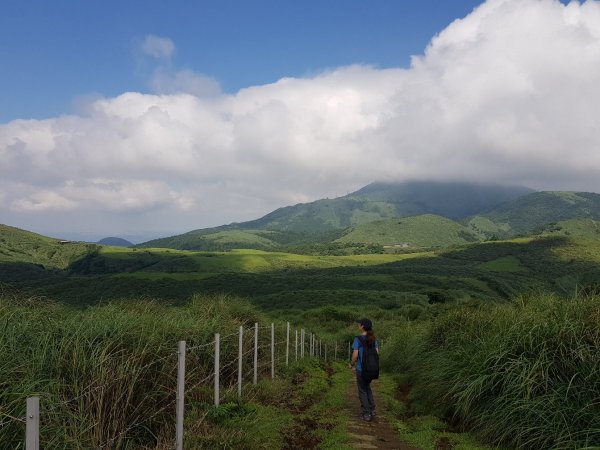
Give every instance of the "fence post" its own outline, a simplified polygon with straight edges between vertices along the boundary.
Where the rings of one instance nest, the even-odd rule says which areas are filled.
[[[272,323],[271,326],[271,375],[272,379],[274,379],[275,369],[275,361],[274,357],[275,353],[275,347],[274,349],[275,344],[274,323]]]
[[[218,332],[215,336],[215,365],[214,372],[215,370],[214,377],[215,375],[214,384],[214,404],[217,408],[219,406],[220,398],[220,382],[219,378],[220,374],[220,335]]]
[[[337,361],[337,341],[335,342],[334,351],[334,361]]]
[[[295,333],[295,359],[297,362],[298,358],[298,331],[296,328]]]
[[[242,362],[243,356],[243,326],[240,326],[239,331],[239,340],[238,363],[238,398],[241,398],[242,392],[242,382],[243,372],[242,374],[243,366]]]
[[[258,323],[255,323],[254,350],[254,365],[253,380],[253,384],[256,385],[257,384],[258,362]]]
[[[177,382],[176,405],[176,450],[183,450],[184,424],[184,403],[185,381],[186,341],[178,341],[178,365]]]
[[[319,340],[319,357],[323,356],[322,355],[322,342],[323,341]]]
[[[28,397],[26,401],[26,450],[39,450],[39,397]]]
[[[304,356],[304,346],[305,330],[303,329],[301,329],[301,344],[300,357],[303,358]]]
[[[286,367],[289,366],[289,353],[290,335],[290,324],[291,323],[287,322],[286,337]]]

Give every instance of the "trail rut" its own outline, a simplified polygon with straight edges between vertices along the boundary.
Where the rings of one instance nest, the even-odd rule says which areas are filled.
[[[398,434],[386,416],[385,403],[383,399],[377,392],[377,381],[373,381],[373,394],[378,410],[378,415],[376,419],[370,422],[363,421],[360,417],[360,404],[358,399],[356,382],[353,377],[353,381],[349,386],[346,392],[345,399],[345,404],[351,418],[348,425],[348,433],[351,439],[350,445],[356,449],[374,449],[397,450],[421,450],[398,440]]]

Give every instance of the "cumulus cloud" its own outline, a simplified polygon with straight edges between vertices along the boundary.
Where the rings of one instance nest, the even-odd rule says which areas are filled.
[[[191,228],[253,218],[278,206],[343,193],[377,179],[424,179],[486,181],[516,183],[540,189],[575,189],[600,191],[600,126],[596,117],[600,116],[600,1],[564,4],[554,0],[488,0],[465,18],[455,21],[431,40],[423,55],[415,56],[409,69],[381,69],[363,66],[342,67],[307,78],[286,78],[269,85],[249,87],[233,95],[221,94],[216,81],[192,72],[157,72],[154,95],[131,92],[112,98],[94,100],[82,116],[66,116],[40,121],[14,121],[0,126],[0,189],[4,194],[3,204],[18,210],[81,210],[91,207],[109,212],[170,210],[169,220],[183,216]],[[168,58],[174,50],[172,43],[153,46],[157,58]]]
[[[159,59],[166,60],[170,59],[173,55],[176,49],[175,45],[171,39],[165,37],[161,37],[154,35],[147,35],[144,39],[141,45],[141,48],[144,53],[155,58]]]

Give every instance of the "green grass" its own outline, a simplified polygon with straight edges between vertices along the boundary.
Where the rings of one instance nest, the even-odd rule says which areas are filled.
[[[42,447],[48,449],[72,449],[97,448],[109,442],[115,448],[130,448],[153,445],[173,436],[173,405],[176,382],[177,341],[185,339],[190,347],[212,341],[215,332],[220,332],[225,336],[236,332],[239,325],[250,325],[262,317],[247,304],[231,298],[196,296],[187,307],[174,308],[150,301],[118,303],[78,310],[38,300],[0,299],[0,399],[0,420],[10,417],[23,417],[26,397],[36,395],[40,396],[43,425],[40,436]],[[212,352],[195,350],[188,353],[186,381],[191,390],[188,399],[192,405],[211,402],[211,395],[203,386],[193,387],[210,372],[212,365]],[[0,442],[8,448],[22,448],[23,424],[10,420],[0,430]],[[237,339],[223,340],[222,353],[224,360],[232,359],[237,352]],[[235,378],[232,368],[222,372],[224,385]]]
[[[388,342],[385,364],[389,370],[408,374],[413,387],[412,394],[414,411],[421,414],[434,414],[471,429],[481,438],[492,444],[502,444],[512,448],[590,448],[600,446],[600,387],[597,382],[600,365],[600,297],[562,299],[546,295],[532,295],[504,305],[490,305],[473,308],[454,308],[430,322],[423,322],[398,329],[395,338]]]
[[[495,260],[486,262],[478,265],[477,267],[480,269],[485,270],[496,272],[522,272],[527,270],[523,267],[520,261],[517,257],[511,256],[505,256],[507,257],[502,257]]]
[[[388,246],[398,246],[405,245],[409,247],[445,247],[479,241],[479,236],[463,225],[443,217],[430,214],[418,216],[385,220],[356,226],[346,230],[345,234],[335,242],[350,243],[370,243]]]
[[[96,249],[95,244],[73,243],[60,244],[60,240],[47,237],[12,227],[0,224],[0,262],[9,263],[13,262],[38,264],[50,269],[65,269],[73,262]]]
[[[344,400],[344,393],[348,383],[347,370],[341,370],[342,365],[333,363],[334,370],[330,369],[322,362],[310,358],[297,362],[291,362],[290,366],[281,368],[279,376],[274,380],[264,380],[256,386],[248,389],[249,400],[242,403],[232,399],[218,408],[211,408],[203,430],[192,434],[187,443],[187,448],[236,448],[253,449],[276,448],[318,448],[339,450],[349,448],[346,444],[348,437],[346,433],[347,416],[340,410]],[[189,426],[192,430],[199,416],[192,414],[189,419]]]

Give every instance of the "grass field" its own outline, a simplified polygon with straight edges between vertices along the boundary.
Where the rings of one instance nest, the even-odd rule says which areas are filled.
[[[444,433],[442,419],[454,427],[471,429],[487,442],[515,448],[580,448],[598,446],[597,407],[600,402],[597,389],[600,274],[600,244],[595,221],[560,222],[544,229],[540,235],[400,253],[370,253],[366,254],[324,255],[237,249],[225,252],[100,246],[59,241],[8,227],[0,227],[0,323],[4,332],[0,338],[0,395],[5,415],[21,416],[24,396],[44,391],[45,402],[59,403],[93,384],[113,386],[79,402],[47,422],[46,448],[93,447],[113,438],[126,422],[138,424],[128,438],[137,446],[154,445],[173,430],[164,428],[167,416],[142,424],[140,413],[164,406],[169,394],[161,386],[173,385],[172,367],[150,364],[150,356],[168,357],[172,344],[183,334],[198,342],[216,330],[233,332],[239,324],[266,318],[316,330],[332,342],[347,343],[356,332],[354,320],[367,315],[376,322],[378,336],[387,342],[396,358],[386,360],[388,370],[413,387],[410,395],[416,419],[403,422],[401,433],[412,442],[433,442]],[[299,399],[288,379],[280,384],[261,388],[267,395],[249,407],[230,402],[226,408],[211,412],[204,405],[192,410],[190,418],[211,414],[211,427],[197,431],[196,448],[214,448],[224,444],[257,449],[259,441],[276,447],[299,431],[293,415]],[[324,382],[331,386],[322,367],[304,367],[302,394],[317,406],[306,410],[326,418],[335,413],[312,389]],[[344,443],[339,422],[324,422],[337,431],[331,437],[331,448]],[[0,428],[0,438],[8,441],[16,431],[12,426]],[[134,377],[157,395],[148,397],[139,392]],[[102,423],[100,435],[89,433],[92,423]],[[196,354],[195,364],[201,369],[209,362]],[[200,405],[208,394],[200,390],[196,395]],[[128,399],[117,409],[117,395]],[[333,246],[326,250],[346,251],[350,248]],[[276,405],[266,401],[278,392]],[[325,443],[329,438],[310,432]],[[114,379],[116,373],[132,378]],[[98,369],[98,359],[107,362]]]
[[[178,303],[185,302],[196,292],[233,294],[249,298],[254,303],[270,310],[289,309],[303,310],[339,303],[345,298],[363,298],[364,303],[384,304],[389,292],[401,299],[411,295],[424,296],[431,303],[448,303],[470,301],[504,301],[518,294],[542,290],[567,295],[600,282],[600,241],[586,237],[549,234],[545,236],[479,243],[441,249],[393,254],[369,254],[338,256],[319,256],[257,250],[234,250],[226,252],[202,252],[165,249],[142,249],[74,244],[61,245],[51,240],[22,244],[20,249],[30,249],[18,260],[14,249],[19,245],[11,244],[11,256],[0,255],[0,281],[8,288],[30,295],[40,295],[81,305],[144,295]],[[50,252],[60,253],[71,262],[62,268],[56,261],[42,258]],[[37,253],[32,249],[39,244]]]
[[[600,446],[600,388],[598,381],[600,334],[600,297],[588,296],[567,299],[539,294],[519,298],[508,304],[492,304],[455,308],[430,321],[408,324],[398,329],[388,343],[392,348],[386,354],[385,364],[389,370],[404,375],[403,383],[412,385],[411,398],[415,413],[434,414],[460,426],[470,428],[486,441],[512,448],[560,449],[593,448]]]

